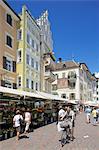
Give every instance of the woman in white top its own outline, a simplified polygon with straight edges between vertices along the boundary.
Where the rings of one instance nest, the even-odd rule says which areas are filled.
[[[31,112],[30,114],[29,109],[27,109],[27,111],[25,113],[25,122],[26,124],[25,129],[25,133],[27,133],[29,129],[29,127],[31,123]]]
[[[19,140],[19,137],[21,129],[20,121],[23,120],[22,114],[21,116],[19,109],[18,111],[17,109],[16,114],[13,119],[13,123],[17,133],[17,140]]]

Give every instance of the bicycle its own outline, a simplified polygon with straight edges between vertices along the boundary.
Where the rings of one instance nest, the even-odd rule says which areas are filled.
[[[70,129],[68,124],[67,128],[66,126],[62,132],[61,139],[61,146],[63,147],[65,144],[69,142],[70,136]]]

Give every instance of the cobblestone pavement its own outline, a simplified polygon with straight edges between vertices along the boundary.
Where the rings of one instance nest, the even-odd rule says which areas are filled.
[[[78,115],[76,119],[75,135],[75,139],[74,141],[67,144],[62,148],[59,141],[59,135],[57,131],[57,128],[55,123],[48,125],[45,126],[37,129],[27,135],[30,138],[23,138],[18,141],[16,141],[16,137],[8,139],[9,140],[1,141],[0,144],[0,150],[99,150],[99,126],[94,126],[91,124],[86,124],[85,121],[85,117],[84,113],[82,113]]]

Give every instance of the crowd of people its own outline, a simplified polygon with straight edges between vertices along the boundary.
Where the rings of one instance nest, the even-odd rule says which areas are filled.
[[[23,123],[25,125],[24,132],[24,134],[28,133],[30,124],[31,124],[31,114],[28,108],[27,108],[23,114],[22,114],[20,110],[17,110],[15,115],[13,119],[13,125],[16,130],[17,134],[17,140],[19,140],[22,126]]]
[[[95,127],[99,122],[99,108],[95,107],[86,106],[85,108],[86,118],[86,123],[92,123]]]
[[[71,137],[70,137],[72,141],[74,138],[74,134],[75,118],[75,114],[73,109],[71,109],[73,108],[69,106],[65,106],[64,108],[61,106],[59,106],[58,111],[57,125],[59,133],[61,131],[63,131],[62,124],[63,122],[67,122],[63,124],[66,124],[68,121],[68,124],[70,128]],[[28,133],[32,118],[32,116],[29,109],[27,108],[27,109],[23,111],[25,112],[23,112],[19,110],[17,110],[15,116],[13,118],[13,127],[15,128],[17,137],[16,139],[19,140],[20,138],[20,134],[22,130],[22,129],[24,125],[24,134]]]

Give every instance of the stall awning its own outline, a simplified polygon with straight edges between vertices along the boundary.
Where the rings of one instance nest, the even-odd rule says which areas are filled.
[[[8,88],[0,86],[0,92],[5,93],[16,95],[27,97],[25,96],[30,97],[38,98],[45,99],[45,97],[43,97],[43,96],[33,92],[20,91],[20,90]]]
[[[43,92],[38,92],[36,93],[46,98],[47,99],[52,100],[56,100],[68,102],[68,100],[64,98],[61,98],[57,95],[55,95]]]
[[[98,102],[96,101],[87,101],[83,103],[86,105],[93,106],[99,106]]]
[[[76,105],[78,103],[74,100],[69,100],[68,103]]]

